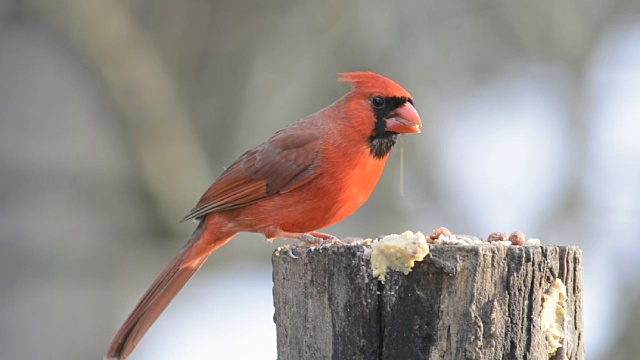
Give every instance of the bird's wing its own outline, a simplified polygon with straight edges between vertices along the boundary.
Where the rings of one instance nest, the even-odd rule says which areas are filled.
[[[300,126],[305,123],[298,123],[278,132],[266,142],[244,154],[223,173],[217,181],[212,184],[202,197],[194,209],[185,217],[183,221],[199,217],[208,213],[232,209],[245,206],[256,202],[273,195],[290,191],[308,182],[317,175],[316,164],[320,164],[322,136],[316,127]]]

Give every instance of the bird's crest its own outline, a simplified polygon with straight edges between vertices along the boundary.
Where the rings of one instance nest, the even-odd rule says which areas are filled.
[[[410,94],[403,88],[393,81],[383,76],[370,72],[347,72],[343,73],[339,73],[340,77],[338,81],[351,83],[352,86],[355,91],[360,91],[368,93],[378,93],[385,96],[405,97],[410,98]]]

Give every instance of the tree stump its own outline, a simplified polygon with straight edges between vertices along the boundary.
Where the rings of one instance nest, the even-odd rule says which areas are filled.
[[[366,246],[353,245],[312,250],[295,250],[296,259],[283,252],[272,255],[278,360],[335,359],[403,359],[584,359],[582,303],[582,254],[578,247],[477,245],[468,246],[430,245],[430,254],[407,275],[389,270],[385,285],[373,277],[370,260],[366,254]],[[557,277],[567,286],[566,314],[562,326],[564,333],[560,348],[552,355],[541,327],[541,312],[545,294]]]

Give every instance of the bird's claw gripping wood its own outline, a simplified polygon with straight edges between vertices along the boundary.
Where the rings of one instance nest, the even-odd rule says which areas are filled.
[[[300,247],[314,247],[323,248],[334,245],[339,246],[346,245],[341,241],[337,237],[329,235],[324,237],[316,236],[309,234],[302,234],[300,238],[301,242],[297,245]]]
[[[313,236],[315,235],[305,233],[299,236],[301,241],[297,244],[293,244],[289,246],[286,252],[291,258],[297,259],[298,257],[293,254],[293,250],[306,248],[311,249],[318,249],[320,250],[332,246],[342,246],[346,244],[340,240],[335,236],[317,233],[318,236]]]
[[[294,259],[298,259],[298,256],[295,256],[293,253],[294,248],[291,246],[289,246],[286,251],[286,253],[289,257]]]

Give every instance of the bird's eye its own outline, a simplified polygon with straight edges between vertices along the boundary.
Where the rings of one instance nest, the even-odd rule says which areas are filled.
[[[376,96],[371,99],[371,101],[372,103],[375,108],[383,108],[385,104],[385,101],[383,97],[379,96]]]

